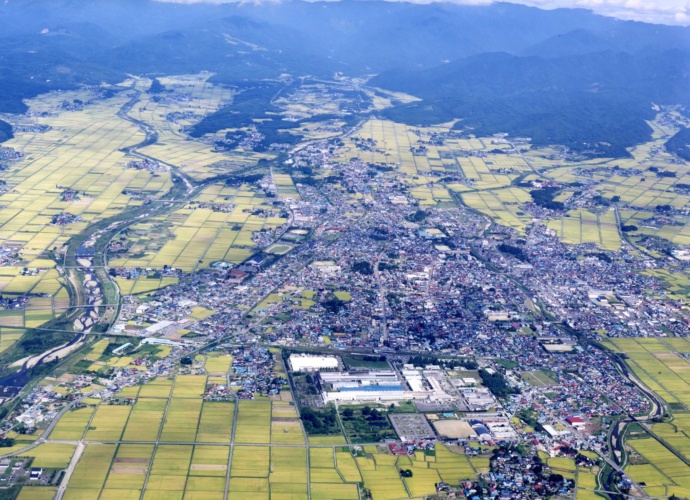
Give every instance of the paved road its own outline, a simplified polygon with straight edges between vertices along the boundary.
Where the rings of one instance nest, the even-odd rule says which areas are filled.
[[[50,434],[62,416],[76,406],[79,402],[79,400],[75,400],[60,411],[55,418],[50,424],[39,438],[31,444],[14,452],[2,455],[0,455],[0,458],[5,458],[5,457],[21,455],[21,454],[34,448],[40,444],[47,442]]]
[[[68,467],[65,471],[64,475],[55,497],[55,500],[61,500],[66,490],[67,486],[76,467],[85,449],[85,446],[83,442],[78,442],[77,447]]]

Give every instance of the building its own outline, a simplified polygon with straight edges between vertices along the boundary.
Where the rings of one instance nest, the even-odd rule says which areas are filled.
[[[586,423],[582,418],[575,416],[571,417],[566,418],[566,422],[576,429],[583,429],[586,427]]]
[[[162,345],[174,347],[180,347],[185,345],[182,343],[173,341],[168,339],[160,338],[146,338],[142,339],[141,344]]]
[[[449,395],[442,391],[437,384],[431,383],[431,379],[427,378],[425,383],[421,376],[421,372],[417,370],[406,370],[405,379],[410,386],[411,390],[406,389],[403,382],[394,371],[386,370],[370,370],[372,371],[319,373],[319,381],[323,389],[323,395],[324,402],[367,401],[378,401],[421,400],[438,401],[452,399]]]
[[[368,385],[370,386],[352,387],[343,387],[336,391],[327,391],[323,393],[324,403],[330,402],[363,401],[396,401],[401,399],[405,399],[405,394],[402,385]]]
[[[337,370],[340,366],[340,361],[337,357],[333,356],[307,355],[308,354],[291,354],[288,361],[291,371],[296,372],[311,372],[321,370]]]
[[[112,351],[114,355],[119,355],[125,351],[128,348],[134,344],[128,342],[117,348]]]

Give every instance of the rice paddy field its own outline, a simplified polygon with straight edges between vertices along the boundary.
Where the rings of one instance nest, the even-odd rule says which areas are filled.
[[[59,248],[91,223],[118,214],[125,209],[142,205],[143,198],[132,193],[142,193],[148,196],[160,196],[173,186],[168,174],[153,176],[148,172],[126,168],[129,158],[120,150],[145,138],[137,126],[118,117],[116,111],[130,99],[125,91],[109,99],[91,101],[91,93],[86,90],[45,94],[28,101],[32,123],[50,127],[46,132],[17,132],[14,139],[3,144],[23,153],[23,159],[10,164],[10,168],[0,174],[0,178],[7,183],[8,191],[1,195],[0,222],[0,246],[18,251],[19,261],[0,270],[0,292],[7,296],[30,295],[27,309],[0,316],[0,326],[15,327],[37,327],[61,314],[69,304],[69,296],[55,267],[55,262],[46,255],[48,251]],[[60,104],[78,99],[88,103],[81,111],[67,111]],[[66,213],[72,214],[75,220],[63,225],[53,224],[53,218]],[[12,344],[9,337],[0,346],[4,350]]]
[[[602,213],[596,213],[583,209],[568,211],[562,218],[549,221],[546,226],[554,230],[564,242],[574,244],[592,243],[606,250],[615,251],[620,250],[621,242],[614,210],[610,208]]]
[[[185,140],[188,138],[181,129],[194,124],[219,108],[231,103],[234,91],[226,87],[212,85],[206,80],[212,75],[203,73],[199,75],[185,75],[160,78],[161,83],[168,88],[184,95],[185,99],[158,99],[157,103],[150,94],[143,93],[139,104],[129,112],[129,116],[154,126],[159,134],[159,141],[155,144],[142,148],[141,152],[168,164],[177,167],[196,180],[202,180],[256,164],[259,160],[272,158],[273,155],[239,149],[231,152],[222,154],[213,152],[213,147],[209,143]],[[150,80],[141,80],[136,87],[140,90],[145,91],[150,84]],[[177,118],[170,120],[165,117],[176,113]],[[218,131],[218,137],[224,136],[226,131]]]
[[[658,395],[667,403],[679,406],[686,409],[690,408],[690,363],[684,355],[690,353],[690,341],[684,338],[612,338],[603,342],[606,346],[618,352],[624,352],[629,358],[625,361],[638,378]]]
[[[126,255],[110,255],[109,265],[113,267],[139,267],[159,270],[167,266],[190,272],[201,270],[216,262],[240,263],[259,250],[252,238],[256,231],[276,229],[286,223],[287,219],[280,217],[280,211],[253,186],[229,187],[220,183],[207,186],[199,195],[186,206],[169,214],[133,225],[121,238],[126,238],[129,249]],[[123,294],[146,293],[156,288],[172,283],[171,278],[153,279],[144,277],[137,280],[117,279]]]
[[[372,119],[363,124],[362,128],[347,139],[337,158],[341,163],[357,159],[365,163],[378,163],[393,166],[409,186],[408,193],[422,205],[441,206],[458,201],[491,217],[495,223],[510,226],[521,233],[533,217],[521,211],[520,205],[531,200],[528,188],[517,186],[518,181],[540,180],[537,171],[543,175],[542,180],[551,180],[566,186],[556,200],[563,201],[571,197],[575,190],[566,184],[578,182],[597,182],[597,193],[606,198],[620,197],[620,206],[633,207],[620,210],[621,224],[636,225],[640,229],[630,235],[633,239],[647,235],[661,237],[678,244],[690,244],[690,218],[684,216],[654,224],[649,222],[655,206],[668,204],[676,208],[687,207],[690,197],[676,192],[675,184],[688,182],[684,178],[690,171],[689,166],[666,163],[672,156],[660,150],[664,135],[674,133],[655,122],[649,122],[656,131],[651,141],[633,148],[629,159],[593,159],[564,165],[556,148],[534,148],[521,144],[522,156],[509,149],[509,145],[495,138],[460,138],[446,137],[442,141],[434,140],[439,133],[448,133],[453,123],[431,127],[414,127],[387,121]],[[579,208],[547,223],[566,243],[593,243],[605,249],[615,251],[622,245],[614,210],[602,210],[598,214]],[[659,177],[647,169],[653,166],[676,173],[676,177]],[[442,179],[453,174],[456,180]]]
[[[644,439],[634,435],[626,441],[631,450],[642,457],[642,462],[637,461],[625,469],[638,482],[645,482],[648,486],[645,491],[651,496],[675,494],[679,496],[687,496],[690,491],[687,487],[690,483],[690,467],[676,455],[690,459],[690,412],[688,408],[690,401],[690,364],[685,356],[690,355],[690,341],[685,338],[613,338],[605,341],[605,345],[615,351],[625,353],[627,357],[626,362],[637,377],[668,404],[673,417],[670,422],[656,423],[651,426],[652,434],[644,435]]]
[[[94,98],[90,90],[48,93],[30,100],[27,123],[49,127],[43,132],[16,131],[15,138],[3,144],[25,155],[0,174],[8,189],[1,197],[0,220],[0,246],[18,252],[18,259],[0,270],[0,292],[5,296],[29,295],[31,299],[25,311],[0,311],[0,327],[31,328],[40,326],[62,314],[69,305],[69,295],[48,251],[56,250],[91,224],[160,197],[173,187],[169,167],[178,168],[198,181],[248,167],[273,155],[240,150],[216,154],[208,143],[188,140],[182,129],[232,101],[233,90],[207,83],[209,74],[163,78],[163,84],[179,93],[176,98],[154,99],[145,91],[151,83],[149,79],[128,80],[132,90],[119,92],[107,99]],[[231,195],[236,199],[235,211],[225,213],[189,206],[169,216],[136,226],[133,256],[116,264],[159,268],[169,265],[191,272],[214,261],[242,262],[253,253],[252,232],[279,226],[285,221],[275,217],[255,217],[250,213],[260,207],[265,208],[255,194],[241,188]],[[127,168],[128,162],[140,160],[123,152],[124,148],[142,142],[146,136],[137,125],[117,116],[117,112],[135,95],[139,100],[128,115],[152,126],[158,134],[158,142],[140,150],[161,162],[164,168],[152,171]],[[121,280],[118,284],[124,294],[146,293],[177,282],[176,278]],[[216,198],[229,199],[222,186],[212,186],[198,197],[201,202],[211,202]],[[11,347],[19,335],[0,335],[0,351]],[[69,214],[73,220],[59,226],[52,218]],[[87,103],[82,108],[70,109],[62,104],[76,101]]]
[[[417,452],[413,457],[392,456],[387,447],[365,446],[365,454],[355,456],[349,446],[332,437],[329,442],[310,439],[308,444],[295,406],[289,393],[269,398],[257,396],[252,400],[226,401],[203,401],[202,394],[210,384],[226,382],[225,376],[180,375],[172,379],[159,378],[139,387],[128,387],[118,397],[119,402],[129,397],[129,403],[113,404],[91,400],[89,406],[65,413],[48,439],[61,439],[61,443],[44,443],[23,455],[35,457],[34,465],[50,468],[65,468],[70,462],[80,441],[85,445],[80,455],[74,457],[75,468],[64,498],[83,499],[175,498],[224,499],[226,494],[231,498],[293,500],[306,498],[353,500],[361,498],[360,484],[371,491],[374,499],[412,498],[435,493],[435,483],[441,480],[456,484],[462,478],[471,478],[488,468],[488,457],[467,457],[441,445],[432,453]],[[217,372],[229,369],[229,358],[213,352],[202,361],[218,363]],[[105,352],[107,344],[102,341],[93,345],[88,356],[92,358]],[[401,478],[399,468],[413,468],[413,478]],[[22,495],[26,499],[34,490],[26,489]]]
[[[644,491],[651,496],[664,496],[676,495],[680,497],[687,497],[690,493],[690,467],[681,460],[660,442],[653,438],[649,437],[641,439],[630,439],[627,444],[637,453],[643,457],[648,463],[644,464],[629,465],[625,470],[630,476],[638,482],[645,482],[647,486]]]

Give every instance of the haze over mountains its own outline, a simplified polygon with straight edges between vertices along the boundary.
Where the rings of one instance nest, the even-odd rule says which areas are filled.
[[[375,1],[309,2],[293,1],[267,5],[232,4],[216,5],[185,5],[136,0],[105,2],[94,0],[38,0],[3,3],[0,13],[0,97],[0,112],[24,112],[22,99],[56,88],[69,88],[82,83],[118,82],[130,74],[149,75],[192,73],[207,70],[216,73],[212,81],[232,84],[277,78],[284,74],[330,78],[338,71],[349,76],[376,75],[370,85],[412,93],[424,101],[387,110],[387,117],[411,123],[435,123],[461,117],[458,128],[471,127],[484,133],[506,132],[534,137],[536,143],[562,143],[577,149],[591,149],[593,142],[609,143],[601,153],[624,154],[624,148],[645,139],[652,132],[644,121],[652,116],[652,104],[690,104],[690,28],[621,21],[582,10],[543,10],[504,2],[487,6],[427,5]]]

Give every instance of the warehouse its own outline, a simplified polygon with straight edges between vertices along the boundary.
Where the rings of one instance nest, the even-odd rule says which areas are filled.
[[[293,372],[311,372],[321,370],[337,370],[340,366],[340,361],[337,357],[333,356],[307,355],[308,354],[292,354],[288,359],[290,367]]]

